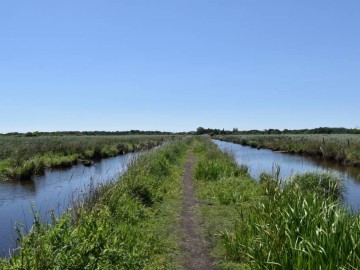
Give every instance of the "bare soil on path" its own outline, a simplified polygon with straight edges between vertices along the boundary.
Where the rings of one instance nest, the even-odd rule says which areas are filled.
[[[193,180],[194,160],[194,155],[190,151],[188,159],[185,165],[185,170],[183,178],[183,188],[184,192],[181,215],[180,233],[182,234],[181,249],[184,255],[185,270],[215,270],[214,261],[209,254],[209,248],[204,238],[200,235],[199,231],[201,231],[201,223],[196,213],[197,203],[195,196],[195,192]]]

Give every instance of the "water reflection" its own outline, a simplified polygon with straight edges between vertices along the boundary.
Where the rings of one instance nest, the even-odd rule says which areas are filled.
[[[25,181],[10,181],[0,182],[0,253],[5,256],[8,256],[10,250],[14,249],[16,236],[13,229],[18,221],[24,224],[26,230],[30,229],[33,223],[33,215],[31,211],[32,205],[37,213],[45,220],[50,221],[49,211],[53,211],[55,215],[59,216],[68,208],[71,201],[89,192],[90,188],[97,185],[106,183],[115,179],[126,170],[127,166],[138,154],[130,154],[114,157],[95,162],[92,167],[86,167],[82,165],[77,165],[67,169],[59,169],[46,171],[44,175],[35,177],[33,180]]]
[[[325,158],[315,157],[311,158],[307,157],[303,157],[306,159],[309,159],[313,162],[319,167],[328,168],[333,170],[340,171],[347,174],[347,178],[351,178],[360,183],[360,168],[352,166],[348,166],[344,164],[331,160],[323,159]]]
[[[326,160],[322,158],[299,155],[273,151],[266,149],[258,149],[233,143],[214,140],[213,141],[222,151],[230,151],[234,156],[236,160],[239,164],[244,164],[248,166],[250,170],[250,175],[257,180],[261,172],[271,172],[275,163],[281,166],[280,177],[284,179],[298,172],[330,170],[340,175],[344,181],[346,189],[343,202],[356,212],[360,206],[360,168],[346,165],[330,160]]]
[[[36,184],[32,181],[0,181],[0,207],[6,203],[15,201],[21,197],[22,198],[31,198],[36,192]]]

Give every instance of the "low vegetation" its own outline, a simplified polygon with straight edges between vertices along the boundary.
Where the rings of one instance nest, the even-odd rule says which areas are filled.
[[[198,157],[196,172],[198,195],[208,238],[214,243],[214,254],[218,259],[219,267],[225,269],[357,269],[360,264],[360,217],[345,209],[341,204],[342,185],[337,176],[330,173],[309,173],[296,175],[291,179],[281,182],[277,175],[262,174],[258,182],[252,180],[247,173],[246,167],[238,167],[231,156],[223,153],[209,142],[198,142],[195,150]]]
[[[173,255],[178,253],[178,240],[175,232],[176,218],[180,211],[181,197],[181,177],[186,149],[189,145],[189,141],[179,141],[162,146],[155,151],[141,156],[118,181],[98,188],[85,200],[74,205],[74,209],[68,212],[59,218],[53,217],[53,224],[42,223],[38,216],[34,215],[35,222],[30,233],[19,238],[20,247],[10,259],[0,259],[0,269],[177,269],[177,263]]]
[[[278,151],[284,151],[294,153],[313,155],[320,156],[326,158],[332,159],[354,165],[360,166],[360,136],[358,135],[339,134],[335,135],[314,135],[239,135],[217,136],[214,138],[230,142],[238,143],[244,145],[259,148],[266,148]]]
[[[0,180],[8,179],[19,180],[30,179],[33,175],[42,173],[46,168],[63,167],[70,166],[78,162],[82,162],[86,164],[90,160],[103,158],[154,147],[169,139],[176,138],[171,136],[149,135],[113,136],[74,136],[69,135],[65,136],[37,136],[33,137],[15,136],[0,136]]]
[[[198,229],[212,245],[212,255],[216,258],[218,269],[356,269],[360,263],[360,216],[345,208],[341,203],[344,187],[338,176],[329,172],[297,174],[282,182],[278,173],[269,174],[263,173],[256,182],[249,176],[247,167],[238,165],[230,153],[222,153],[207,136],[198,138],[167,143],[153,151],[140,157],[118,181],[97,187],[83,200],[74,203],[73,208],[59,218],[54,216],[51,224],[44,223],[35,212],[34,217],[34,224],[29,234],[25,236],[19,228],[19,248],[9,259],[0,259],[0,269],[182,269],[178,218],[180,214],[182,202],[182,175],[187,150],[192,149],[196,158],[194,173],[196,192],[200,212],[193,211],[201,214],[203,227]]]

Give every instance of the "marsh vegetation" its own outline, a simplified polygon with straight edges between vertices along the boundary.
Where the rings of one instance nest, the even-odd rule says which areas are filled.
[[[179,228],[179,219],[183,195],[182,176],[188,151],[193,152],[195,190],[197,201],[193,214],[201,220],[201,228],[196,228],[211,244],[211,253],[219,269],[356,269],[360,263],[360,217],[342,205],[344,186],[336,174],[328,172],[311,172],[295,175],[283,182],[278,173],[261,173],[257,182],[251,178],[248,167],[237,163],[232,154],[223,152],[211,142],[210,138],[205,136],[185,139],[168,143],[140,157],[118,180],[96,188],[85,199],[74,204],[73,208],[60,217],[53,216],[53,223],[45,223],[35,212],[33,228],[27,236],[19,232],[19,249],[8,259],[0,260],[0,268],[13,269],[182,269]]]
[[[0,136],[0,180],[29,180],[33,175],[43,173],[47,168],[68,167],[79,162],[91,165],[91,160],[98,159],[151,148],[160,144],[166,140],[171,139],[171,136],[161,135],[145,135],[115,136],[93,136],[87,135],[81,136],[68,135],[64,136],[37,136],[33,137],[15,136]]]
[[[170,144],[159,148],[155,151],[141,156],[119,180],[99,187],[95,190],[81,203],[74,205],[73,211],[69,211],[59,218],[54,217],[51,224],[43,222],[39,216],[34,213],[34,226],[28,235],[19,234],[20,249],[9,259],[0,260],[0,269],[148,269],[169,269],[174,260],[171,254],[178,248],[172,238],[176,237],[171,231],[175,222],[175,217],[180,208],[181,180],[182,163],[188,142],[183,141]]]

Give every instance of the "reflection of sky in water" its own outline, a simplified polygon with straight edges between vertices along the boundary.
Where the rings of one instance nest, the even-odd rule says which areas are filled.
[[[104,159],[96,163],[91,167],[86,167],[82,165],[77,165],[67,169],[60,169],[48,171],[42,176],[35,177],[33,181],[10,181],[0,182],[0,255],[7,255],[9,248],[14,247],[14,240],[16,236],[13,231],[16,222],[21,221],[29,230],[33,221],[33,217],[30,210],[32,204],[41,217],[49,221],[49,211],[54,210],[55,215],[60,215],[68,208],[71,201],[89,192],[91,186],[96,186],[110,181],[114,179],[126,170],[127,165],[136,154],[127,154],[125,155]]]
[[[266,149],[258,149],[227,142],[212,140],[221,150],[224,150],[228,151],[234,154],[236,161],[240,164],[244,164],[248,166],[252,177],[257,180],[261,172],[265,172],[272,173],[273,167],[275,165],[280,165],[280,175],[282,179],[286,178],[297,172],[318,171],[330,170],[342,176],[347,190],[344,197],[344,203],[349,205],[356,210],[360,207],[360,168],[347,166],[334,161],[319,158],[302,156],[285,153],[276,152]]]

